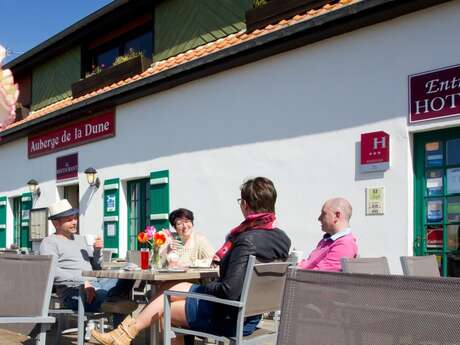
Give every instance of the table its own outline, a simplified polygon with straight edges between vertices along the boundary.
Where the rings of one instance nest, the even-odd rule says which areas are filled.
[[[157,271],[159,270],[149,270],[127,271],[118,269],[114,269],[91,271],[83,271],[81,276],[103,278],[123,279],[138,280],[142,280],[150,282],[179,281],[185,281],[198,280],[210,278],[214,278],[218,276],[218,268],[192,268],[194,269],[189,269],[184,272],[169,272],[165,270]]]
[[[102,262],[101,265],[101,269],[104,270],[121,269],[122,269],[123,266],[126,265],[126,262],[123,262],[111,261],[109,262]]]
[[[163,282],[170,281],[184,282],[189,281],[203,280],[216,278],[218,275],[218,268],[192,268],[182,272],[169,272],[165,270],[148,270],[128,271],[117,269],[116,270],[112,269],[92,271],[83,271],[82,276],[88,277],[105,278],[120,279],[141,280],[146,281],[155,288],[158,288]],[[158,344],[159,334],[157,324],[153,327],[151,327],[150,336],[150,344]],[[83,303],[80,293],[79,304],[79,313],[80,311],[80,306],[83,311]],[[80,331],[80,324],[79,326],[79,333]]]

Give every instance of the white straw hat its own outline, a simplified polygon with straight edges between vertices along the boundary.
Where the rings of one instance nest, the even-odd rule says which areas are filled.
[[[73,208],[67,199],[63,199],[50,206],[49,209],[49,218],[50,220],[54,220],[59,218],[68,216],[77,215],[79,214],[79,210],[75,208]]]

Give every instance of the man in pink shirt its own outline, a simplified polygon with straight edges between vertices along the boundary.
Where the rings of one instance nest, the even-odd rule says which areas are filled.
[[[325,202],[322,208],[321,213],[318,219],[325,234],[314,250],[310,254],[308,258],[301,261],[297,267],[301,269],[328,271],[341,271],[341,258],[345,257],[349,258],[353,258],[357,256],[358,250],[355,237],[352,235],[349,223],[352,213],[352,208],[349,202],[343,198],[333,198]]]

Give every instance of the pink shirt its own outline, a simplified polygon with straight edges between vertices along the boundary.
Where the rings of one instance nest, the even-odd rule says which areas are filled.
[[[349,258],[353,258],[357,256],[358,250],[356,242],[356,238],[352,235],[350,228],[338,232],[337,234],[331,236],[325,235],[323,239],[318,244],[316,248],[310,254],[308,258],[301,261],[297,266],[298,268],[302,269],[341,272],[341,258],[345,257]]]

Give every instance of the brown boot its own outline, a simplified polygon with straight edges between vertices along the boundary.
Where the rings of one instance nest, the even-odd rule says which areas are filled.
[[[116,329],[110,332],[106,333],[101,333],[94,330],[90,333],[100,344],[105,345],[129,345],[139,332],[135,325],[135,320],[129,315]]]

